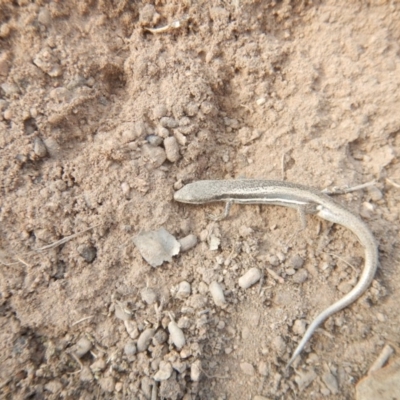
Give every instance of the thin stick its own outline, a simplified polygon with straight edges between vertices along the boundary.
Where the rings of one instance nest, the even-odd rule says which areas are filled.
[[[282,284],[284,283],[284,279],[276,273],[276,272],[269,268],[266,268],[267,272],[271,275],[272,278]]]
[[[21,263],[30,268],[32,268],[32,265],[29,264],[20,257],[18,256],[16,256],[16,259]]]
[[[189,17],[186,15],[187,16],[183,16],[180,20],[176,20],[165,26],[157,28],[148,28],[146,27],[143,29],[154,34],[156,34],[171,31],[171,30],[180,28],[188,21]]]
[[[93,226],[86,229],[82,231],[66,237],[49,245],[36,249],[35,250],[39,252],[57,247],[65,243],[82,234],[99,226],[100,224]]]
[[[281,166],[282,176],[282,180],[284,181],[286,180],[285,163],[285,159],[286,153],[285,151],[282,155],[281,160]]]
[[[368,371],[368,375],[369,375],[373,372],[374,372],[383,367],[383,366],[394,352],[394,349],[389,345],[385,345],[377,358]]]
[[[72,327],[80,323],[89,319],[93,318],[93,316],[87,316],[89,317],[85,317],[73,323],[71,326]]]
[[[355,271],[357,272],[356,268],[351,264],[341,257],[333,253],[322,252],[326,254],[337,258],[344,263],[350,267]]]
[[[262,287],[264,282],[265,276],[264,272],[262,270],[261,275],[259,287],[258,294],[260,295],[262,291]]]
[[[386,182],[395,187],[396,188],[400,189],[400,185],[392,180],[388,178],[386,178]]]
[[[0,264],[4,265],[5,266],[10,266],[15,265],[20,263],[19,261],[17,262],[7,263],[0,259]]]
[[[372,186],[376,184],[376,180],[372,180],[372,181],[362,184],[347,188],[343,188],[341,189],[339,188],[330,190],[326,189],[322,190],[322,194],[323,193],[331,195],[344,194],[356,191]]]
[[[72,358],[79,364],[80,368],[79,370],[74,372],[68,373],[68,375],[74,375],[81,372],[84,366],[80,360],[75,353],[71,352],[67,354],[71,355],[69,356]]]

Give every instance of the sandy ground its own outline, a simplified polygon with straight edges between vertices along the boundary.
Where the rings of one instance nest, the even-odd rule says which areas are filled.
[[[367,394],[356,394],[358,384],[387,344],[394,350],[388,364],[398,362],[396,352],[400,342],[399,212],[400,170],[397,155],[400,145],[400,4],[394,1],[291,1],[134,2],[120,0],[53,1],[1,0],[0,10],[0,391],[5,399],[296,399],[368,399]],[[283,179],[319,188],[355,186],[376,180],[365,188],[336,198],[368,223],[380,246],[380,266],[373,283],[360,300],[328,319],[287,373],[284,366],[308,325],[317,313],[352,289],[363,267],[363,250],[352,233],[309,216],[304,231],[295,210],[272,206],[234,206],[228,219],[213,223],[207,216],[220,213],[223,205],[187,206],[173,201],[173,191],[197,179],[227,179],[238,178]],[[178,239],[195,234],[198,244],[155,269],[143,259],[133,241],[139,233],[164,228]],[[262,270],[263,280],[245,291],[238,286],[238,279],[253,266]],[[172,317],[183,332],[186,344],[178,350],[167,328]],[[208,288],[214,280],[222,286],[227,304],[223,307],[215,305]],[[190,285],[190,292],[178,292],[184,280]],[[64,238],[68,240],[37,251]]]

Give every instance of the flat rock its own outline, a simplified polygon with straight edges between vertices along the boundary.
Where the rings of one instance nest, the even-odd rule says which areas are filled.
[[[133,241],[144,259],[153,267],[159,267],[164,261],[171,262],[173,256],[178,254],[180,249],[180,243],[164,228],[158,229],[160,230],[141,233],[134,238]]]
[[[386,367],[378,370],[365,377],[359,381],[356,387],[356,400],[387,400],[400,399],[400,359],[398,359]]]

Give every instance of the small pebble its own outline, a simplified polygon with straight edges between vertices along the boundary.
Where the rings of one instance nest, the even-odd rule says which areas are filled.
[[[196,309],[201,309],[205,307],[207,303],[207,297],[200,294],[195,294],[190,297],[190,301],[189,302],[190,306]]]
[[[371,198],[371,200],[376,202],[377,201],[381,200],[383,197],[383,195],[381,191],[375,186],[372,186],[368,187],[368,192]]]
[[[184,347],[180,353],[180,358],[182,359],[186,359],[192,356],[192,353],[190,348],[186,347],[185,349]]]
[[[337,394],[339,391],[338,383],[336,378],[332,373],[328,372],[327,372],[322,375],[322,379],[325,384],[332,394]]]
[[[9,54],[5,53],[7,52],[2,52],[4,53],[0,54],[0,76],[7,77],[8,74],[10,69]]]
[[[243,341],[246,341],[251,337],[252,333],[252,332],[249,326],[247,325],[243,326],[243,327],[241,331],[241,334]]]
[[[323,271],[324,271],[331,267],[331,264],[330,263],[325,261],[326,262],[322,262],[319,266],[319,268]]]
[[[215,109],[212,103],[208,102],[209,101],[203,101],[200,107],[202,112],[206,115],[207,115],[215,111]]]
[[[106,363],[105,359],[102,357],[98,357],[90,366],[91,371],[96,374],[97,373],[104,370],[106,367],[107,366]]]
[[[321,390],[320,389],[322,395],[325,396],[329,396],[331,392],[326,387],[322,387]],[[334,125],[333,123],[332,125]]]
[[[179,145],[184,146],[186,146],[187,142],[187,138],[181,133],[177,131],[174,134],[175,137]]]
[[[170,334],[170,337],[171,341],[179,351],[185,344],[186,342],[185,337],[183,332],[176,323],[175,321],[171,321],[168,325],[168,330]]]
[[[2,99],[0,99],[0,112],[4,111],[5,110],[6,110],[9,105],[9,104],[6,100]]]
[[[195,125],[189,125],[185,126],[181,126],[175,131],[178,132],[185,136],[195,132],[196,130],[196,129]]]
[[[143,8],[140,10],[139,17],[139,21],[143,24],[148,24],[154,21],[154,17],[156,13],[157,15],[156,8],[151,4],[145,4]]]
[[[164,139],[164,146],[167,160],[171,162],[175,162],[180,158],[179,147],[178,143],[175,137],[171,136]]]
[[[155,330],[150,328],[149,328],[145,330],[140,334],[140,335],[137,342],[137,348],[138,352],[141,352],[146,351],[150,344],[151,340],[155,334]]]
[[[51,18],[49,10],[46,8],[41,8],[41,9],[38,15],[38,20],[42,25],[46,26],[50,25],[51,21]]]
[[[63,72],[59,64],[58,58],[54,55],[52,51],[49,47],[45,47],[37,53],[32,62],[45,73],[52,77],[57,77],[61,76]]]
[[[94,378],[93,374],[89,366],[87,366],[83,365],[81,370],[80,373],[80,380],[83,382],[91,382]]]
[[[275,267],[279,265],[280,263],[280,262],[279,258],[275,255],[269,255],[268,260],[268,261],[271,265]]]
[[[306,269],[300,269],[294,274],[292,278],[294,283],[298,283],[299,284],[303,283],[307,280],[308,276],[308,273]]]
[[[163,127],[168,128],[174,128],[178,127],[179,124],[178,123],[176,120],[170,117],[163,117],[160,119],[160,123]]]
[[[34,145],[33,149],[35,154],[40,158],[44,158],[47,154],[47,149],[42,139],[38,137],[37,136],[34,140]]]
[[[150,399],[153,385],[153,380],[150,378],[146,376],[144,376],[141,380],[141,389],[146,399]]]
[[[190,234],[178,240],[181,246],[181,252],[185,252],[196,246],[198,241],[197,236],[192,234]]]
[[[252,364],[245,362],[241,363],[240,362],[240,367],[242,371],[243,372],[247,375],[253,376],[255,374],[255,370]]]
[[[77,249],[77,250],[81,257],[85,259],[86,262],[91,263],[93,262],[96,257],[97,253],[97,249],[95,247],[87,245],[79,245]]]
[[[145,287],[147,288],[142,289],[140,293],[141,293],[141,297],[143,301],[149,305],[154,304],[157,300],[157,293],[151,288]]]
[[[208,285],[204,282],[203,281],[199,283],[198,287],[198,291],[200,294],[204,294],[208,293],[209,289],[210,290]]]
[[[63,387],[63,386],[60,382],[56,380],[52,380],[45,384],[44,387],[46,390],[54,394],[60,392]]]
[[[184,127],[190,125],[191,120],[188,117],[184,117],[179,120],[179,125],[180,127]]]
[[[173,362],[172,361],[172,366],[174,370],[175,370],[181,374],[185,372],[186,371],[188,367],[188,363],[179,359]]]
[[[218,282],[214,281],[209,285],[209,288],[210,292],[215,304],[219,307],[223,307],[226,306],[226,302],[225,297],[223,290],[221,286]]]
[[[189,297],[191,293],[191,287],[190,283],[186,281],[181,281],[178,287],[177,296],[178,298],[183,299]]]
[[[146,140],[150,145],[155,146],[159,146],[163,143],[163,139],[160,137],[156,135],[150,135],[146,137]],[[168,154],[167,157],[168,159]]]
[[[345,324],[345,318],[342,312],[341,314],[336,316],[335,318],[334,316],[334,322],[336,326],[341,327]]]
[[[203,229],[200,233],[199,238],[201,242],[205,242],[207,240],[209,233],[207,229]]]
[[[149,160],[153,166],[157,168],[163,164],[167,157],[164,149],[160,147],[155,147],[149,144],[146,144],[142,146],[142,148],[143,154],[145,158]]]
[[[287,268],[285,271],[287,275],[291,276],[295,274],[296,272],[294,268]]]
[[[153,115],[155,119],[159,119],[166,116],[168,112],[167,107],[163,104],[160,104],[156,105],[153,111]]]
[[[199,360],[194,361],[191,366],[190,377],[192,381],[196,382],[200,380],[201,372],[201,361]]]
[[[185,110],[187,114],[187,115],[191,116],[195,116],[198,112],[199,111],[199,107],[197,103],[191,102],[190,102],[185,106]]]
[[[210,251],[214,251],[218,250],[218,249],[220,245],[220,238],[214,235],[210,235],[209,242],[209,249]]]
[[[306,325],[307,325],[305,320],[296,320],[293,326],[292,330],[296,335],[303,336],[306,330]]]
[[[278,354],[280,356],[284,355],[286,351],[286,344],[284,340],[281,336],[276,336],[272,341],[272,346]]]
[[[114,308],[115,308],[115,317],[123,321],[127,321],[131,319],[131,315],[126,311],[124,309],[120,304],[115,304]]]
[[[139,334],[139,331],[137,327],[137,323],[135,321],[131,320],[125,320],[124,322],[125,328],[127,332],[131,339],[135,339],[138,338]]]
[[[349,292],[350,292],[353,287],[353,285],[348,282],[343,282],[338,285],[338,289],[341,293],[345,294]]]
[[[19,89],[18,86],[12,83],[7,83],[7,82],[0,85],[1,89],[4,91],[6,96],[9,96],[14,95],[19,93]]]
[[[251,228],[246,226],[242,226],[239,228],[239,232],[240,236],[245,238],[250,237],[254,234],[254,230]]]
[[[79,358],[83,357],[83,356],[89,352],[92,347],[92,344],[90,340],[85,337],[81,337],[76,344],[76,346],[75,355]]]
[[[27,117],[24,121],[24,127],[25,135],[31,135],[39,130],[39,128],[37,127],[35,119]],[[35,146],[35,143],[34,144]]]
[[[376,315],[377,319],[381,322],[386,322],[386,318],[384,314],[380,313],[377,313]]]
[[[58,103],[69,102],[71,99],[73,95],[71,91],[64,87],[58,87],[50,91],[50,97],[56,101]]]
[[[98,381],[99,384],[102,390],[106,392],[110,393],[114,392],[115,386],[115,379],[111,376],[107,376],[105,377],[101,377]]]
[[[76,75],[66,84],[66,88],[69,90],[73,90],[77,88],[86,86],[87,85],[87,81],[83,76],[79,75]]]
[[[165,343],[168,339],[168,334],[162,329],[158,329],[153,338],[153,344],[158,345]]]
[[[313,369],[311,369],[307,371],[297,371],[297,374],[294,379],[297,384],[299,388],[299,390],[302,390],[311,384],[317,377],[317,375]]]
[[[143,121],[139,121],[134,124],[133,129],[137,138],[143,138],[145,137],[147,133],[146,125]]]
[[[239,279],[239,285],[242,289],[246,289],[250,287],[261,279],[261,271],[257,268],[251,268],[240,278]]]
[[[296,256],[291,257],[289,261],[288,262],[289,266],[295,269],[299,269],[300,268],[304,265],[304,261],[303,258],[298,255],[294,255]]]
[[[190,328],[191,324],[191,320],[186,316],[182,316],[178,321],[178,324],[179,328],[183,329],[187,329]]]
[[[125,196],[129,194],[130,190],[129,184],[125,182],[122,182],[121,185],[121,189],[123,193]]]
[[[13,114],[12,110],[8,108],[4,111],[3,116],[5,120],[11,120],[13,118]]]
[[[161,126],[158,126],[157,129],[157,135],[161,138],[165,139],[165,138],[169,137],[169,133],[168,129]]]
[[[320,361],[318,355],[315,353],[309,353],[306,360],[306,363],[310,365],[314,364],[318,364]]]
[[[256,100],[257,105],[260,106],[264,105],[266,103],[266,99],[264,98],[260,98]]]
[[[163,381],[169,379],[171,375],[173,370],[172,365],[168,362],[161,360],[163,361],[160,362],[159,369],[155,375],[154,376],[154,380],[160,382],[158,381]]]
[[[258,363],[258,371],[261,376],[267,376],[268,374],[268,366],[266,362],[262,361]]]
[[[137,348],[134,342],[130,340],[125,344],[124,349],[124,351],[127,356],[132,356],[136,354],[137,352]]]

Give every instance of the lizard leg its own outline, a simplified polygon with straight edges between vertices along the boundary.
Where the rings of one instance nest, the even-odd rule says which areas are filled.
[[[219,215],[211,215],[213,214],[208,215],[209,219],[213,220],[214,221],[220,221],[228,217],[233,201],[231,200],[227,200],[226,203],[225,207],[224,212]]]

